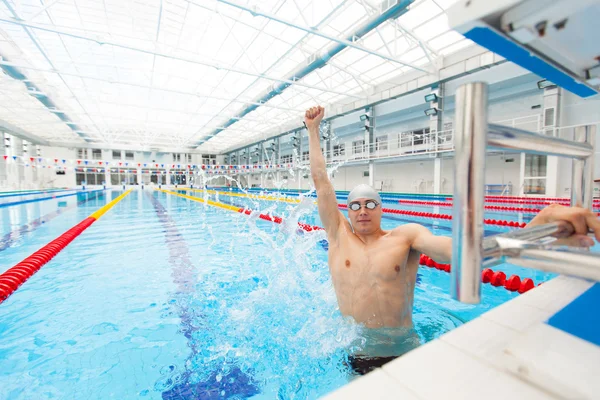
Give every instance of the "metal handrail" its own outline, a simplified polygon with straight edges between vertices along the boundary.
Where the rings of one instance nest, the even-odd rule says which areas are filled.
[[[454,298],[466,303],[478,303],[480,299],[480,278],[482,265],[490,265],[494,263],[510,262],[521,266],[577,276],[600,281],[600,257],[578,249],[549,246],[531,241],[573,231],[563,223],[557,223],[484,239],[483,234],[485,163],[487,147],[520,150],[529,153],[565,156],[573,158],[573,192],[571,198],[571,205],[581,205],[592,210],[592,180],[595,127],[585,127],[577,130],[574,141],[561,139],[488,123],[487,114],[487,85],[483,83],[469,83],[459,88],[456,95],[455,168],[453,207],[453,238],[451,291]]]

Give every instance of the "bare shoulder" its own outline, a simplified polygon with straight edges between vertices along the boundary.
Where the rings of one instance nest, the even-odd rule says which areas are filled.
[[[394,228],[391,232],[393,236],[403,237],[410,239],[424,230],[428,229],[423,226],[416,223],[408,223]]]

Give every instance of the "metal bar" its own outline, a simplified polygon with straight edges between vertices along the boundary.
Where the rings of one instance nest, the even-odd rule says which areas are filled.
[[[532,154],[551,155],[584,159],[593,154],[593,146],[587,143],[582,143],[538,134],[516,128],[495,124],[489,124],[488,137],[488,148],[497,149],[505,149],[520,150]]]
[[[583,250],[571,248],[526,248],[520,249],[516,257],[507,257],[505,262],[525,267],[592,280],[600,281],[600,254],[587,252]]]
[[[593,211],[593,203],[592,199],[593,195],[593,168],[594,156],[593,154],[583,159],[573,159],[572,164],[572,178],[571,201],[571,206],[578,206],[587,208]],[[584,126],[575,128],[574,137],[574,142],[589,144],[593,150],[595,139],[595,126]]]
[[[574,227],[569,223],[565,221],[558,221],[552,223],[530,227],[503,234],[492,236],[484,239],[482,247],[483,263],[484,267],[490,267],[505,262],[501,258],[503,255],[503,240],[533,241],[545,238],[552,237],[556,238],[570,236],[574,231]]]
[[[357,44],[355,42],[330,35],[311,27],[306,27],[264,11],[260,11],[257,7],[250,7],[227,0],[217,0],[217,1],[248,12],[255,16],[260,16],[280,23],[300,30],[323,38],[339,44],[365,52],[369,54],[377,56],[388,61],[394,62],[411,68],[426,73],[430,73],[433,72],[427,69],[410,63],[404,62],[398,59]],[[187,1],[192,4],[196,4],[194,1],[188,0]]]
[[[217,70],[223,70],[264,79],[280,83],[294,84],[299,86],[317,90],[360,99],[361,97],[347,93],[324,89],[292,80],[288,80],[265,74],[257,73],[239,68],[232,65],[221,64],[204,59],[198,58],[196,59],[188,57],[178,56],[164,52],[156,51],[128,45],[123,43],[97,39],[80,35],[73,34],[68,32],[50,28],[44,26],[23,22],[20,20],[4,18],[0,18],[0,22],[17,25],[27,28],[48,32],[55,33],[59,35],[94,42],[100,45],[106,45],[133,51],[144,54],[153,55],[169,59],[181,61],[213,68]],[[60,71],[56,74],[63,74]]]
[[[453,238],[451,281],[451,293],[454,298],[465,303],[478,303],[480,299],[480,274],[482,258],[484,204],[485,153],[488,129],[487,122],[487,85],[483,83],[469,83],[459,88],[456,94],[456,137],[455,170],[452,238]]]

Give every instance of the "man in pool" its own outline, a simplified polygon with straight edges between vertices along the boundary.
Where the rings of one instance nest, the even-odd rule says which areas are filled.
[[[317,193],[319,215],[326,231],[329,244],[328,263],[340,310],[343,315],[351,317],[358,323],[364,325],[366,344],[360,351],[350,357],[349,362],[355,373],[364,374],[419,345],[418,339],[412,328],[412,315],[414,291],[420,253],[425,254],[437,261],[445,263],[451,260],[451,238],[433,235],[426,227],[415,223],[401,225],[387,232],[381,229],[382,208],[380,195],[368,185],[359,185],[350,192],[347,200],[349,221],[338,209],[335,190],[327,175],[325,160],[321,151],[319,137],[319,126],[325,111],[319,106],[306,111],[304,121],[308,130],[311,173]],[[600,241],[600,222],[590,210],[566,207],[556,205],[545,208],[530,222],[529,226],[560,220],[567,220],[573,224],[576,233],[565,244],[590,246],[595,243],[587,234],[589,228],[594,230],[596,239]]]

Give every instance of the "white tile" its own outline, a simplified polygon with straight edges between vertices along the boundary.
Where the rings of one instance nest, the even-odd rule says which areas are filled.
[[[381,369],[378,369],[362,377],[358,378],[350,383],[323,398],[327,400],[346,400],[350,399],[363,400],[395,399],[410,400],[422,400],[413,393],[398,383]]]
[[[475,357],[492,362],[502,353],[507,345],[519,335],[518,331],[506,327],[485,319],[477,318],[446,334],[439,339]]]
[[[516,376],[560,397],[566,399],[598,399],[600,395],[600,347],[585,341],[546,324],[538,324],[511,342],[507,347],[501,360],[502,364]]]
[[[515,298],[483,314],[481,318],[514,330],[522,332],[531,326],[541,323],[545,321],[555,313],[553,312],[531,306],[522,302]]]
[[[532,400],[541,399],[548,400],[553,398],[547,394],[509,374],[504,374],[452,346],[440,340],[435,340],[383,366],[383,370],[399,381],[404,386],[425,400],[453,399],[462,400],[477,400],[484,399],[488,400],[525,399]]]

